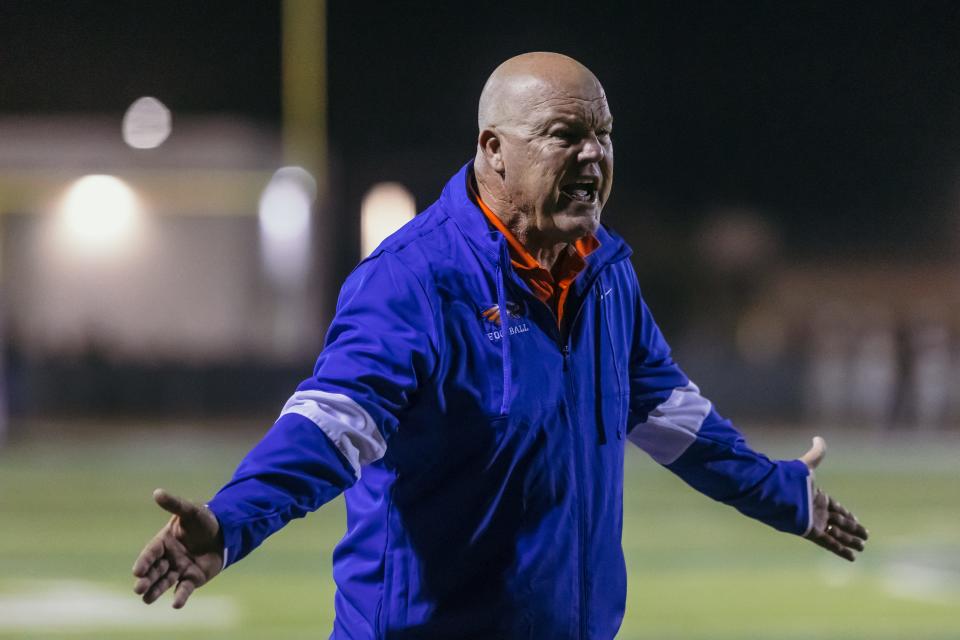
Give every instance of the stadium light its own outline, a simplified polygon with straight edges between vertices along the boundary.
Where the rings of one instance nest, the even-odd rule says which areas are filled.
[[[61,237],[67,247],[85,255],[103,255],[117,252],[130,245],[139,231],[142,221],[142,210],[135,193],[130,186],[115,176],[107,175],[86,175],[70,186],[59,206],[58,216]]]
[[[310,173],[301,167],[292,166],[279,169],[273,176],[263,192],[259,204],[259,225],[264,267],[268,276],[275,285],[287,289],[298,289],[305,281],[309,269],[310,231],[311,208],[316,196],[316,181]]]
[[[362,258],[370,255],[383,240],[415,217],[416,211],[415,201],[411,193],[401,184],[393,182],[376,183],[364,196],[361,206],[361,244]]]
[[[172,129],[170,110],[160,101],[156,98],[147,96],[140,98],[133,102],[126,112],[122,122],[122,132],[124,141],[131,147],[138,149],[150,149],[158,147],[168,138]]]

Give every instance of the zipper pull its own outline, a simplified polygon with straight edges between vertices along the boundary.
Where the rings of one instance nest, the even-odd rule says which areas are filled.
[[[563,370],[568,372],[569,368],[569,364],[568,360],[569,352],[569,346],[565,344],[561,347],[561,351],[563,358]]]

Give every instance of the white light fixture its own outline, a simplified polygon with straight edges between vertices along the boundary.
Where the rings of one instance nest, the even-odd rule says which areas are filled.
[[[304,283],[309,269],[309,258],[311,223],[311,208],[316,195],[316,181],[310,173],[301,167],[282,167],[274,175],[262,193],[259,205],[259,226],[265,270],[272,281],[281,288],[296,289]]]
[[[142,212],[135,193],[127,184],[115,176],[105,175],[88,175],[77,180],[66,192],[58,210],[62,239],[68,247],[84,254],[93,255],[119,251],[132,241],[138,230]]]
[[[150,149],[158,147],[168,138],[172,129],[170,110],[158,99],[151,97],[142,97],[133,102],[125,113],[122,124],[123,139],[131,147],[138,149]]]
[[[361,246],[362,258],[370,255],[383,240],[415,217],[416,211],[415,201],[411,193],[401,184],[394,182],[376,183],[364,196],[361,206]]]

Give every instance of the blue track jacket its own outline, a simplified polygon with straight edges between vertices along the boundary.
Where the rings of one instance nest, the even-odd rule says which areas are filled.
[[[801,461],[773,461],[749,448],[739,432],[719,415],[672,360],[668,346],[642,298],[627,245],[605,226],[596,231],[599,245],[572,286],[562,330],[551,310],[533,295],[511,266],[505,237],[491,228],[467,191],[472,162],[451,178],[438,201],[392,236],[357,267],[343,285],[335,315],[312,376],[299,386],[273,427],[240,464],[232,480],[208,503],[222,525],[227,565],[241,559],[292,518],[301,517],[344,492],[348,530],[334,553],[335,639],[407,638],[613,639],[625,614],[626,574],[621,542],[624,445],[630,439],[694,488],[780,530],[802,535],[809,529],[811,488],[808,470]],[[505,313],[483,315],[495,305]]]

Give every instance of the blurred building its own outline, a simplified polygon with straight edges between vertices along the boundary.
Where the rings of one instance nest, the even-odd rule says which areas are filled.
[[[936,428],[960,420],[957,262],[960,184],[957,13],[945,5],[908,13],[888,6],[710,5],[665,2],[621,3],[605,7],[602,34],[571,35],[569,25],[582,20],[582,3],[510,4],[511,18],[491,34],[472,7],[446,3],[316,2],[309,0],[230,0],[63,4],[13,0],[0,7],[0,324],[4,357],[0,359],[0,398],[20,419],[48,416],[271,414],[312,366],[340,283],[377,238],[434,200],[444,181],[474,154],[477,98],[487,74],[501,61],[523,50],[560,50],[586,62],[603,82],[616,118],[617,180],[604,218],[629,241],[646,298],[683,366],[725,414],[772,423],[803,421]]]

